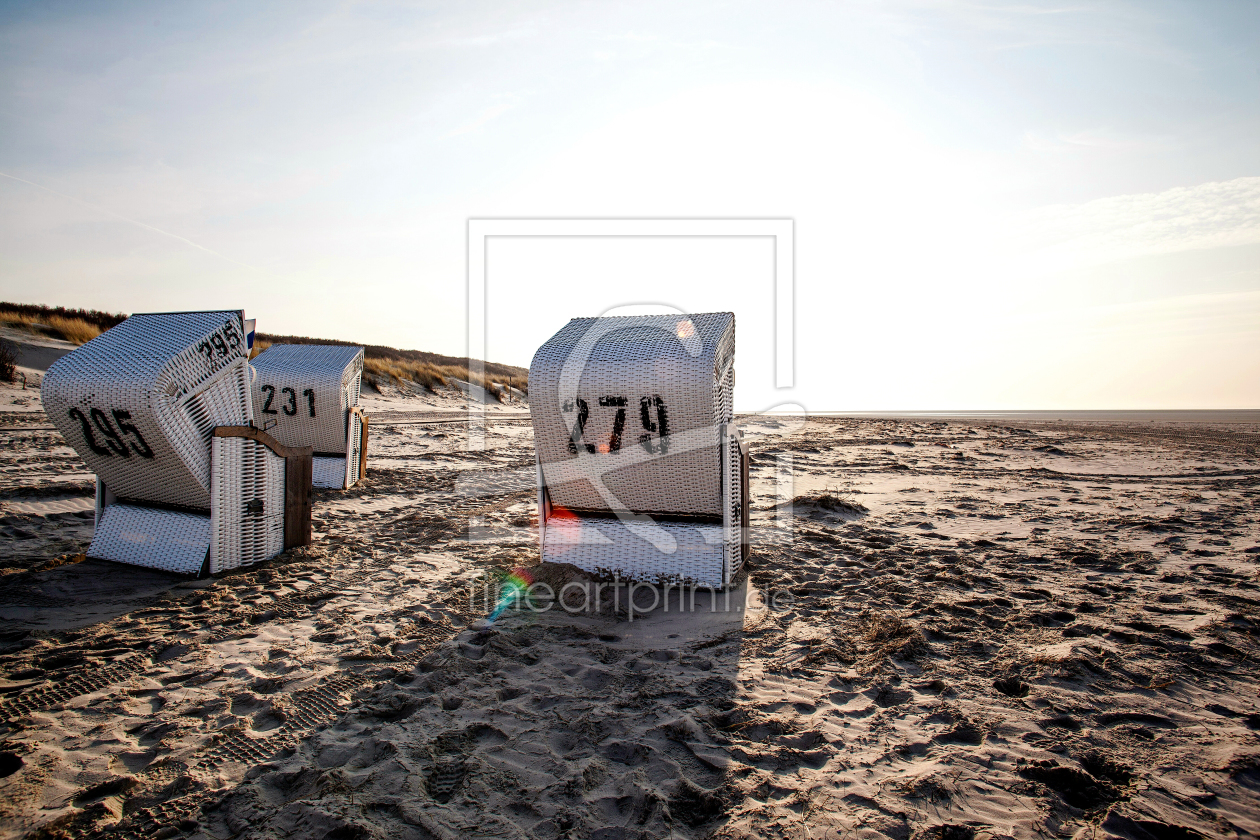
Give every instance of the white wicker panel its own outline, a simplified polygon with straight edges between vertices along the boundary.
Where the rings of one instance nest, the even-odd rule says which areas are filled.
[[[314,487],[330,489],[344,489],[346,478],[346,459],[342,457],[327,457],[319,456],[313,458],[312,475]]]
[[[584,570],[611,575],[616,572],[621,578],[651,582],[686,582],[717,588],[724,587],[724,541],[722,526],[669,522],[656,524],[675,540],[676,550],[671,553],[661,551],[650,542],[631,532],[624,523],[614,518],[553,518],[547,522],[542,553],[542,561],[572,564]]]
[[[349,429],[347,444],[347,451],[345,483],[347,489],[357,483],[360,474],[363,422],[362,417],[356,412],[350,412]]]
[[[536,352],[530,370],[531,411],[537,456],[554,505],[578,509],[610,510],[616,507],[637,512],[723,516],[718,426],[732,419],[726,373],[734,352],[734,316],[729,313],[573,319]],[[577,364],[577,401],[562,407],[561,378],[571,357]],[[600,479],[616,501],[612,503],[596,489]],[[662,452],[662,424],[669,435]]]
[[[742,474],[740,460],[741,455],[739,433],[734,424],[730,422],[725,429],[724,484],[726,488],[726,515],[724,519],[725,561],[728,582],[734,579],[742,567],[742,548],[744,536],[742,526]]]
[[[119,498],[205,510],[210,507],[210,437],[215,426],[248,424],[254,415],[247,385],[246,353],[240,311],[135,315],[59,359],[46,374],[40,390],[47,416],[91,468]]]
[[[348,406],[358,406],[361,395],[361,388],[363,364],[363,359],[360,357],[357,369],[357,373],[352,371],[349,375],[349,380],[347,388],[347,401]]]
[[[211,540],[211,519],[207,516],[120,504],[104,507],[87,554],[91,557],[186,574],[198,574],[206,559]]]
[[[364,348],[329,345],[273,345],[252,361],[255,375],[252,391],[256,417],[266,432],[284,445],[297,447],[312,446],[318,454],[337,454],[346,453],[349,407],[359,404]]]
[[[724,362],[719,362],[719,370],[723,371],[718,384],[718,398],[715,409],[715,423],[723,423],[724,444],[723,469],[724,495],[725,561],[728,582],[734,579],[742,566],[742,548],[743,536],[741,513],[741,500],[742,476],[740,460],[739,432],[733,421],[734,382],[735,376],[733,346],[732,351]]]
[[[208,450],[215,426],[248,424],[253,416],[248,387],[248,362],[242,359],[201,391],[186,398],[185,403],[180,410],[171,409],[171,426],[178,429],[188,454]],[[211,459],[198,458],[198,478],[208,489],[211,481]],[[226,419],[244,416],[243,421]]]
[[[210,546],[210,572],[214,573],[266,560],[282,551],[284,542],[285,460],[260,443],[246,438],[217,438],[213,439],[214,460],[213,479],[213,539]]]

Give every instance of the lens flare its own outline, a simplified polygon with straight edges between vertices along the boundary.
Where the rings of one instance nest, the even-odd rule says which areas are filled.
[[[528,591],[534,582],[533,576],[524,568],[516,567],[504,580],[498,601],[493,611],[489,615],[488,620],[492,623],[511,605],[523,597],[528,597]]]

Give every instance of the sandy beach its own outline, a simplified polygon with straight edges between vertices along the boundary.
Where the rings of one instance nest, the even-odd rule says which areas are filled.
[[[1260,0],[849,0],[845,2],[314,2],[22,3],[0,9],[0,840],[1260,840]]]
[[[257,566],[202,581],[82,558],[92,534],[92,477],[40,413],[37,393],[6,388],[0,430],[0,837],[268,838],[818,838],[1245,837],[1260,834],[1260,428],[1238,425],[742,417],[753,450],[753,554],[738,589],[715,597],[700,589],[692,612],[674,591],[667,606],[629,614],[625,591],[606,586],[584,613],[539,600],[490,618],[497,582],[513,572],[558,589],[589,580],[572,566],[536,567],[532,433],[519,405],[493,409],[484,452],[468,452],[459,399],[373,394],[369,479],[347,492],[317,491],[314,544]]]

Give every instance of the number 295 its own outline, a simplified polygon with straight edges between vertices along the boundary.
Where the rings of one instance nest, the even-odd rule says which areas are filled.
[[[88,446],[95,454],[106,457],[115,457],[130,458],[133,453],[142,458],[151,459],[156,457],[137,427],[131,423],[132,415],[127,411],[119,409],[112,409],[113,424],[105,411],[98,407],[90,408],[87,415],[79,407],[71,407],[68,412],[70,418],[77,421]],[[104,442],[98,441],[96,433],[99,433]],[[130,442],[124,439],[124,435],[130,438]]]

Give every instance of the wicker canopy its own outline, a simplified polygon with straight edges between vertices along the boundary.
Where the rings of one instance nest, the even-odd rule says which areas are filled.
[[[719,427],[732,419],[734,316],[730,313],[573,319],[536,352],[530,368],[530,401],[538,460],[554,504],[575,510],[610,511],[618,508],[635,512],[722,516],[719,463]]]
[[[241,311],[136,314],[58,360],[48,371],[40,388],[47,416],[92,469],[119,498],[205,510],[210,508],[211,472],[211,437],[216,426],[248,424],[254,418],[247,383],[247,360]]]

